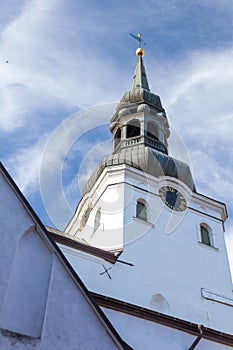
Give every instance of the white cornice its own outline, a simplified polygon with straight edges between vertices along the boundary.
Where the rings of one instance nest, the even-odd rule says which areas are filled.
[[[66,232],[69,232],[72,227],[77,220],[85,206],[91,201],[93,206],[94,206],[99,197],[104,193],[108,186],[123,183],[128,183],[127,178],[133,179],[137,182],[145,182],[145,178],[148,184],[149,192],[153,190],[152,194],[159,195],[158,191],[160,187],[167,185],[174,186],[177,190],[181,191],[186,198],[190,209],[203,214],[211,216],[216,219],[225,222],[227,218],[227,216],[225,204],[199,193],[191,191],[189,187],[177,178],[167,176],[161,177],[156,177],[126,164],[122,164],[120,165],[112,165],[104,168],[90,192],[86,193],[81,200],[73,217],[67,227]],[[98,192],[98,198],[96,197]]]

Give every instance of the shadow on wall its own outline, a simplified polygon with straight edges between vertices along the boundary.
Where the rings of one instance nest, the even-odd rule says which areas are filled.
[[[152,295],[152,297],[150,303],[150,307],[155,310],[161,312],[165,312],[169,311],[169,305],[167,301],[163,295],[159,293]]]

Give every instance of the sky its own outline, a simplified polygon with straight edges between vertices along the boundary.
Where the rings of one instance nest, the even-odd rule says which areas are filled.
[[[67,223],[81,197],[81,188],[102,157],[111,152],[111,135],[109,129],[109,121],[114,113],[116,104],[130,87],[137,59],[134,52],[138,44],[127,33],[142,33],[146,43],[144,61],[151,90],[160,96],[174,134],[179,136],[184,144],[198,192],[226,203],[229,217],[226,226],[226,237],[233,267],[233,185],[232,180],[233,158],[233,101],[232,97],[233,85],[233,2],[229,0],[150,0],[118,1],[70,0],[1,0],[0,27],[0,101],[1,105],[0,126],[1,160],[37,214],[45,224],[62,229]],[[170,154],[182,160],[184,155],[176,145],[170,141]]]

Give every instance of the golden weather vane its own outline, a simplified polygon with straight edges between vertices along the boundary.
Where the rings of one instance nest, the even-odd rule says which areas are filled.
[[[139,42],[139,46],[137,50],[136,49],[136,54],[139,58],[140,55],[141,57],[144,56],[144,49],[141,47],[146,44],[145,43],[144,39],[142,39],[142,34],[138,34],[137,36],[131,33],[129,33],[129,35]]]
[[[131,33],[129,33],[129,35],[139,42],[139,48],[143,46],[144,44],[145,46],[145,42],[143,38],[142,40],[142,34],[138,34],[137,36]]]

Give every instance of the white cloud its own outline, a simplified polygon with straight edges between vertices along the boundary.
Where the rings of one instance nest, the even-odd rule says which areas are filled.
[[[85,110],[73,115],[62,123],[59,126],[50,136],[47,144],[44,150],[41,164],[40,179],[40,189],[45,208],[52,222],[58,227],[64,227],[64,222],[67,223],[73,213],[72,204],[70,204],[66,197],[62,182],[63,171],[67,171],[65,164],[66,156],[72,156],[69,152],[71,151],[73,146],[79,139],[83,135],[89,131],[106,124],[106,118],[114,111],[115,104],[107,104],[105,105],[101,105]],[[74,167],[82,158],[84,152],[79,152],[78,159],[74,160]],[[85,145],[88,147],[94,143],[89,142]],[[88,151],[87,147],[84,153]],[[73,148],[81,147],[80,145]]]
[[[221,198],[229,199],[229,187],[233,189],[231,185],[231,170],[233,166],[233,141],[232,137],[233,129],[233,101],[231,96],[231,92],[233,88],[233,68],[231,62],[231,58],[233,54],[233,49],[229,49],[216,52],[200,52],[199,54],[191,55],[185,61],[177,62],[175,71],[171,66],[167,71],[166,77],[162,73],[163,79],[167,79],[167,84],[163,96],[165,101],[164,106],[168,112],[168,116],[170,123],[174,123],[178,132],[184,140],[190,153],[194,174],[196,179],[197,185],[201,185],[202,190],[209,193],[218,194],[222,191]]]
[[[97,145],[90,147],[89,148],[89,152],[87,152],[80,165],[79,178],[78,177],[80,191],[83,187],[90,177],[95,169],[97,168],[99,163],[104,156],[110,154],[112,151],[112,144],[111,140],[106,140],[108,141],[101,142]]]
[[[55,109],[61,103],[67,107],[77,108],[115,100],[119,101],[124,92],[129,86],[134,67],[134,50],[129,54],[126,42],[120,43],[123,36],[127,36],[129,31],[138,30],[142,22],[146,23],[145,31],[148,36],[145,60],[149,81],[157,84],[151,84],[151,90],[160,93],[170,122],[184,141],[191,155],[192,165],[198,190],[227,201],[229,212],[233,212],[231,200],[232,187],[231,182],[231,170],[233,166],[233,154],[232,123],[233,109],[232,90],[233,86],[232,47],[208,50],[199,49],[195,52],[180,54],[174,58],[172,40],[184,40],[180,35],[190,24],[188,20],[174,32],[168,23],[180,24],[179,20],[185,19],[183,9],[179,3],[159,1],[156,6],[152,0],[149,4],[139,0],[133,8],[127,9],[123,1],[118,1],[111,14],[95,2],[90,6],[90,1],[70,2],[65,3],[59,0],[26,0],[24,7],[13,12],[15,17],[10,17],[1,33],[0,42],[1,57],[9,60],[9,64],[0,64],[0,101],[1,105],[0,128],[7,133],[17,133],[18,128],[27,128],[28,133],[40,123],[46,123],[46,111]],[[20,143],[21,135],[17,135],[19,141],[16,154],[3,155],[14,179],[27,194],[36,190],[38,185],[38,170],[43,144],[43,138],[26,147]],[[49,165],[55,161],[55,167],[46,170],[56,169],[57,164],[63,164],[63,152],[69,152],[69,140],[76,133],[74,129],[60,134],[52,149],[59,155],[55,160],[51,152]],[[233,11],[228,2],[206,1],[213,11],[214,6],[220,14]],[[172,35],[171,39],[164,44],[171,50],[171,55],[159,63],[160,56],[153,52],[154,48],[162,53],[162,39]],[[93,115],[81,120],[83,130],[92,125],[92,121],[99,117],[100,123],[108,122],[112,115],[104,116]],[[63,115],[51,121],[55,128],[67,115]],[[158,18],[157,13],[159,7],[164,14]],[[152,11],[145,11],[145,6],[150,6]],[[186,2],[186,13],[191,3]],[[90,162],[94,167],[95,161],[91,157]],[[41,131],[38,127],[38,133],[45,132],[46,127]],[[83,178],[81,182],[85,182],[87,171]],[[205,18],[204,24],[209,25]]]
[[[23,148],[15,153],[11,154],[9,158],[4,162],[8,170],[16,183],[22,192],[26,195],[35,192],[39,190],[39,175],[42,155],[47,139],[47,135],[43,135],[38,141],[29,147]]]
[[[93,29],[87,30],[89,17],[85,18],[85,26],[83,26],[83,18],[82,13],[73,14],[65,11],[64,7],[59,0],[38,0],[27,2],[19,15],[10,23],[6,26],[1,35],[0,46],[1,55],[9,60],[9,64],[0,65],[1,84],[0,88],[2,107],[3,112],[0,116],[2,121],[0,127],[7,131],[13,130],[27,122],[27,114],[31,112],[38,113],[38,110],[52,104],[56,106],[58,102],[68,106],[86,107],[98,103],[115,100],[116,90],[120,88],[118,73],[114,70],[111,60],[102,61],[97,55],[99,50],[87,43],[93,33]],[[114,88],[109,88],[109,75],[114,79]],[[95,35],[106,29],[98,25]]]
[[[103,157],[111,153],[112,147],[112,140],[107,140],[105,141],[100,141],[97,145],[95,142],[87,141],[82,142],[82,149],[80,149],[80,145],[76,148],[72,149],[72,157],[76,155],[77,157],[77,152],[81,151],[82,155],[81,159],[80,166],[77,172],[71,174],[71,179],[68,185],[63,187],[65,197],[70,206],[74,211],[78,203],[78,199],[82,193],[83,187],[89,179],[100,162]],[[69,172],[69,169],[63,167],[63,173]],[[73,162],[75,161],[74,157]],[[64,225],[68,223],[66,222]]]
[[[198,192],[202,193],[225,203],[228,211],[229,217],[226,223],[226,234],[231,268],[233,273],[233,203],[232,199],[233,193],[232,173],[233,165],[233,101],[232,97],[233,85],[233,68],[232,64],[233,48],[229,47],[226,49],[207,51],[202,51],[190,54],[179,61],[169,61],[160,63],[160,69],[157,70],[156,83],[157,91],[161,86],[160,94],[169,119],[170,125],[174,125],[177,132],[184,141],[190,155],[191,162],[191,166]]]

